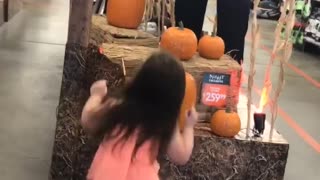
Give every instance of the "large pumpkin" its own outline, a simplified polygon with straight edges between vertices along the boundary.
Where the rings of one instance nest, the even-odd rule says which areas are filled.
[[[178,27],[171,27],[169,28],[162,34],[160,43],[160,47],[165,50],[167,51],[176,57],[181,60],[189,60],[193,57],[197,50],[197,38],[194,32],[188,28],[184,28],[183,24],[184,23],[180,22]]]
[[[213,114],[212,118],[211,119],[211,129],[213,133],[219,136],[226,137],[233,137],[238,134],[241,128],[241,123],[239,115],[235,112],[231,112],[229,108],[225,109],[227,110],[219,110]]]
[[[195,80],[192,75],[186,72],[186,82],[185,93],[183,101],[181,107],[179,118],[179,127],[181,131],[182,129],[183,131],[186,118],[186,115],[187,111],[191,110],[192,107],[195,106],[197,95],[197,91],[196,84]]]
[[[199,55],[202,57],[209,59],[216,59],[216,60],[220,59],[223,54],[224,56],[225,49],[225,45],[224,41],[221,37],[217,36],[204,35],[199,41],[198,47]]]
[[[137,29],[139,25],[140,25],[142,21],[145,8],[145,1],[147,0],[108,0],[107,3],[107,10],[106,12],[107,16],[107,20],[110,25],[117,27],[131,29]]]

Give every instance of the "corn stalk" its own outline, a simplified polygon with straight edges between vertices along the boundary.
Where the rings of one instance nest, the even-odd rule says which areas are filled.
[[[277,53],[279,53],[280,50],[283,49],[284,44],[282,40],[281,39],[281,32],[284,26],[284,23],[286,19],[286,15],[285,8],[282,8],[281,11],[281,15],[278,22],[277,26],[274,33],[275,35],[274,43],[270,58],[266,68],[264,80],[264,85],[262,93],[266,93],[261,95],[268,99],[266,103],[262,105],[263,107],[259,107],[262,111],[264,108],[264,106],[268,104],[269,103],[269,99],[270,93],[272,89],[271,74],[271,70],[275,60]],[[286,1],[283,7],[287,7],[289,1]],[[272,106],[271,109],[272,111]]]
[[[274,95],[273,96],[272,101],[271,112],[272,116],[271,121],[271,127],[269,137],[270,140],[272,140],[274,129],[275,122],[277,118],[278,110],[278,103],[279,97],[283,89],[285,82],[284,74],[285,70],[285,66],[288,62],[291,56],[292,52],[292,44],[291,40],[292,30],[294,25],[295,19],[295,0],[286,0],[284,5],[282,9],[282,14],[278,26],[280,25],[281,29],[276,32],[275,37],[276,37],[275,44],[273,50],[275,53],[278,51],[282,53],[280,59],[279,58],[280,64],[280,69],[278,75],[278,80]],[[281,32],[282,27],[285,27],[285,38],[282,40],[280,40]],[[289,12],[287,15],[286,10],[289,5]]]
[[[152,18],[154,13],[154,10],[155,0],[146,0],[145,6],[144,19],[145,31],[147,31],[148,23]]]
[[[252,29],[251,33],[252,39],[251,49],[250,60],[250,66],[248,78],[248,96],[247,109],[248,107],[247,116],[247,122],[246,137],[249,138],[250,129],[251,123],[251,119],[252,113],[251,115],[252,96],[252,88],[254,83],[255,67],[256,55],[256,51],[258,47],[259,41],[259,26],[257,20],[257,11],[258,5],[260,2],[260,0],[254,0],[253,18],[252,25]]]
[[[176,26],[175,15],[175,0],[169,0],[170,10],[169,11],[171,24],[174,28]]]
[[[154,6],[156,10],[152,13],[158,18],[158,35],[160,39],[161,33],[161,28],[164,32],[165,28],[164,28],[166,16],[168,14],[170,15],[170,19],[171,25],[174,27],[176,25],[175,18],[175,0],[153,0],[154,2]],[[163,27],[160,26],[162,25]]]

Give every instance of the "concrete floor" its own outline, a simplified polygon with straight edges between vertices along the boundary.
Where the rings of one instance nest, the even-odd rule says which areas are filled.
[[[58,103],[66,39],[67,35],[69,2],[65,0],[27,0],[25,5],[24,10],[14,17],[9,23],[0,26],[0,112],[1,116],[0,121],[0,180],[43,180],[48,179],[48,175],[53,144],[56,119],[55,118],[56,107]]]
[[[24,9],[8,23],[0,27],[0,79],[2,84],[0,88],[0,145],[0,168],[1,180],[47,180],[49,168],[55,128],[55,109],[58,103],[65,44],[67,36],[69,2],[65,0],[25,0]],[[285,180],[318,180],[320,176],[320,120],[318,122],[320,101],[320,83],[315,82],[320,82],[320,57],[295,51],[286,72],[286,85],[280,100],[280,109],[276,127],[290,143],[290,151]],[[264,75],[264,70],[269,58],[268,49],[272,48],[272,40],[275,21],[260,21],[262,29],[262,39],[261,44],[265,46],[259,50],[256,68],[257,72],[255,83],[257,87],[261,89]],[[207,15],[213,17],[215,4],[214,0],[209,0]],[[247,41],[246,61],[244,67],[247,71],[249,58],[250,40]],[[274,65],[273,80],[277,78],[278,65]],[[210,30],[212,26],[206,19],[204,30]],[[305,77],[297,70],[301,70],[315,80],[311,81],[309,77]],[[255,103],[259,100],[259,94],[255,93]]]

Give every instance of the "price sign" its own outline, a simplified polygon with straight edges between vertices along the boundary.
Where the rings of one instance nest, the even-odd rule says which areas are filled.
[[[230,74],[212,73],[206,73],[204,76],[202,84],[202,95],[201,100],[204,105],[218,107],[225,107],[226,105],[226,100],[228,91],[230,84],[230,78],[231,78]]]

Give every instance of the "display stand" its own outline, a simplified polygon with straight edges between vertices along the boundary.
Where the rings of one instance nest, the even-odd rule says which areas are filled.
[[[277,132],[274,129],[274,137],[272,141],[270,141],[268,132],[260,138],[253,138],[247,139],[245,131],[246,125],[247,108],[246,105],[247,98],[242,94],[239,99],[238,110],[240,117],[243,130],[234,138],[224,138],[218,137],[203,129],[203,124],[201,127],[197,126],[195,132],[195,144],[193,154],[190,161],[184,166],[178,166],[170,162],[167,156],[160,157],[161,168],[160,173],[161,178],[165,180],[193,180],[197,179],[212,180],[224,180],[228,179],[233,180],[252,180],[254,179],[283,180],[287,161],[289,146],[288,142]],[[265,131],[269,132],[271,127],[269,123],[266,123]]]
[[[111,41],[104,35],[113,33],[103,25],[97,25],[92,19],[92,0],[80,1],[71,0],[68,42],[66,49],[60,100],[57,112],[57,123],[55,139],[50,176],[51,180],[84,180],[98,145],[98,143],[88,138],[82,129],[79,120],[83,105],[89,94],[89,88],[93,81],[103,78],[107,80],[111,91],[119,89],[124,83],[125,77],[133,77],[137,70],[151,53],[160,49],[148,45],[128,44],[119,43],[119,41]],[[204,179],[208,180],[217,179],[273,179],[278,180],[283,179],[289,147],[288,143],[274,129],[274,133],[278,138],[269,139],[264,136],[260,139],[253,139],[246,136],[242,130],[235,138],[228,138],[218,137],[212,134],[209,128],[209,120],[214,110],[198,103],[197,108],[200,113],[201,122],[195,126],[195,145],[192,158],[185,166],[177,166],[171,163],[165,155],[158,158],[161,165],[160,176],[164,179],[184,180]],[[241,117],[242,128],[246,128],[246,100],[239,98],[239,93],[241,74],[241,68],[239,64],[228,56],[224,56],[219,60],[207,60],[196,55],[189,61],[183,62],[185,69],[195,77],[198,85],[198,100],[201,95],[201,86],[204,73],[230,73],[233,77],[228,98],[233,99],[232,104]],[[89,41],[95,45],[89,45]]]

